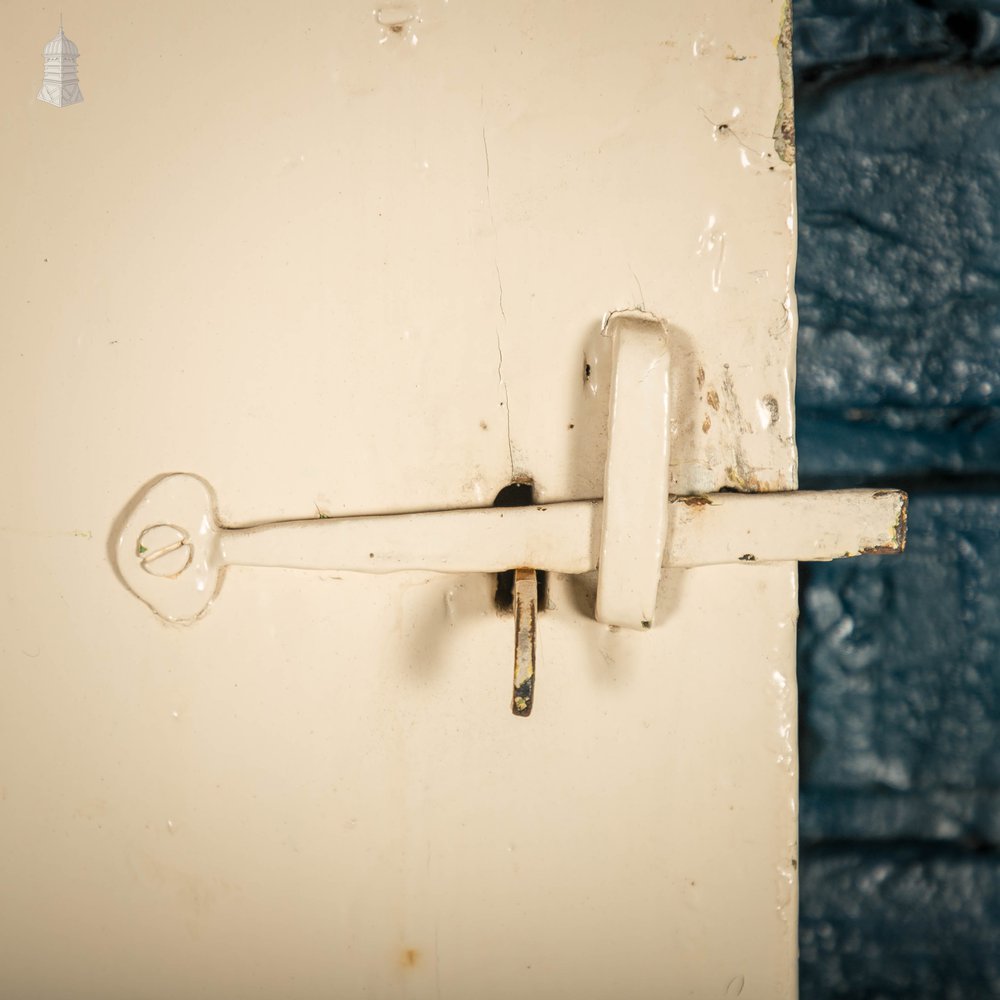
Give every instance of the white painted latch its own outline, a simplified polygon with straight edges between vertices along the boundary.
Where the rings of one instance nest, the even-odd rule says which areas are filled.
[[[538,569],[571,575],[598,570],[596,618],[605,624],[637,629],[652,628],[661,568],[731,563],[826,560],[868,553],[899,553],[905,545],[906,494],[895,489],[669,496],[669,328],[655,316],[634,311],[612,314],[604,330],[612,341],[612,375],[604,497],[531,506],[295,520],[236,527],[219,524],[213,488],[198,476],[180,473],[163,476],[143,490],[124,513],[114,539],[117,569],[126,586],[164,620],[189,623],[203,614],[218,594],[228,565],[381,573],[414,570],[448,573],[497,573],[516,569],[514,592],[516,632],[514,712],[529,714],[534,675]]]
[[[612,378],[610,396],[607,457],[605,473],[603,519],[595,616],[601,622],[633,628],[651,628],[668,530],[670,372],[667,328],[661,321],[644,313],[631,312],[612,315],[604,332],[612,338]]]

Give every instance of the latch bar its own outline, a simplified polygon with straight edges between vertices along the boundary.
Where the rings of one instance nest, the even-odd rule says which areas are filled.
[[[389,515],[299,520],[236,528],[219,525],[214,492],[205,480],[185,473],[162,477],[140,495],[123,520],[116,544],[117,568],[125,584],[160,616],[173,621],[191,621],[203,613],[217,594],[227,565],[384,573],[407,570],[494,573],[523,566],[576,575],[599,568],[603,506],[602,500],[569,501],[521,508],[489,508]],[[895,490],[853,490],[669,497],[666,507],[668,535],[662,565],[682,567],[729,563],[826,560],[861,554],[899,552],[905,544],[906,494]]]
[[[573,575],[599,569],[604,501],[587,499],[509,509],[479,508],[423,513],[301,520],[237,529],[217,528],[220,564],[383,573],[410,570],[456,573],[474,572],[495,573],[520,565]],[[902,550],[905,533],[906,494],[896,490],[853,489],[750,494],[720,493],[698,496],[671,496],[665,511],[667,538],[660,565],[686,567],[744,562],[821,561],[861,554]]]

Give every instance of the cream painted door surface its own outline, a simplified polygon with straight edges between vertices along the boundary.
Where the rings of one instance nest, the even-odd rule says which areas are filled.
[[[608,313],[636,307],[665,319],[670,335],[670,492],[793,490],[794,180],[787,12],[781,1],[418,0],[390,8],[357,2],[64,2],[62,41],[48,73],[77,71],[82,102],[39,100],[59,8],[7,0],[0,66],[2,265],[0,555],[0,995],[13,998],[794,997],[796,948],[795,564],[780,561],[664,570],[653,629],[613,629],[594,620],[595,574],[553,575],[539,626],[534,710],[528,719],[510,713],[514,622],[495,608],[495,574],[232,568],[209,611],[187,626],[166,621],[131,594],[113,569],[117,524],[136,493],[163,473],[194,472],[214,487],[223,524],[486,506],[513,480],[531,479],[539,504],[603,495],[611,350],[601,328]]]

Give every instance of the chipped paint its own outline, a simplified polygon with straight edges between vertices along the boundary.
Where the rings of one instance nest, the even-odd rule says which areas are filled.
[[[795,133],[793,96],[791,0],[785,0],[782,12],[780,27],[776,43],[781,87],[781,101],[775,123],[773,135],[775,149],[781,159],[788,165],[795,165]]]
[[[746,461],[741,451],[734,456],[736,464],[726,466],[726,472],[727,478],[739,492],[747,493],[762,492],[768,488],[758,477],[754,469]]]
[[[905,550],[906,544],[908,508],[908,496],[905,492],[881,490],[872,494],[872,499],[881,499],[891,495],[897,497],[899,505],[889,540],[880,544],[867,545],[859,550],[856,554],[863,555],[880,555],[897,554]],[[853,554],[845,552],[844,557]]]
[[[780,484],[768,482],[762,479],[758,469],[748,456],[749,437],[754,434],[755,428],[745,415],[729,364],[724,364],[721,383],[722,393],[721,400],[716,399],[728,431],[724,440],[725,453],[720,457],[726,471],[727,485],[741,492],[763,492],[780,488]]]

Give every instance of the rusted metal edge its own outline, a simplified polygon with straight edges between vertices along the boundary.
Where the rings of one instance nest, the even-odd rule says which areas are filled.
[[[538,582],[536,570],[528,568],[519,568],[515,570],[514,595],[515,642],[513,692],[511,707],[514,715],[521,717],[530,716],[533,706],[537,645]]]
[[[905,550],[908,524],[908,495],[905,491],[881,490],[873,493],[873,498],[877,499],[889,496],[897,497],[899,506],[891,540],[885,544],[866,547],[859,551],[858,555],[881,555],[896,554]]]

